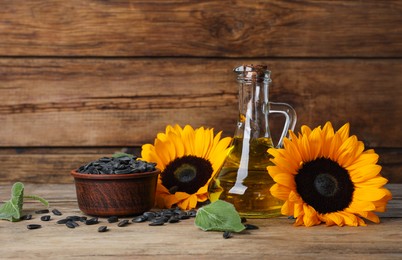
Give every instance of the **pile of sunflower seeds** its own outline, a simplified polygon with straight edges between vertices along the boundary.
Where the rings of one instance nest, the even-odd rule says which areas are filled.
[[[89,163],[78,168],[77,172],[81,173],[90,174],[123,174],[138,173],[154,171],[156,170],[156,164],[147,162],[140,160],[135,156],[130,156],[126,156],[114,157],[104,157],[97,160]]]

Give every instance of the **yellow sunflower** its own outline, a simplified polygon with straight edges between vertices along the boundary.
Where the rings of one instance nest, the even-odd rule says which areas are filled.
[[[198,202],[205,202],[208,198],[208,185],[210,181],[225,160],[231,139],[231,137],[221,138],[221,132],[215,135],[213,129],[201,127],[194,130],[191,126],[187,125],[183,128],[177,125],[173,126],[167,125],[165,133],[158,133],[153,144],[146,144],[142,146],[142,151],[141,155],[144,160],[157,163],[157,167],[161,170],[157,185],[156,198],[156,206],[160,208],[170,208],[174,205],[186,210],[191,209],[196,207]]]
[[[379,157],[372,149],[364,151],[364,144],[353,135],[349,137],[349,126],[348,122],[336,132],[328,121],[323,128],[319,127],[312,130],[306,126],[302,126],[301,131],[297,136],[290,130],[290,139],[284,139],[284,149],[269,149],[268,151],[273,157],[274,166],[268,166],[267,170],[276,183],[270,189],[272,195],[285,201],[281,210],[282,214],[294,216],[296,225],[314,226],[323,222],[328,225],[353,226],[365,225],[364,218],[376,223],[380,222],[379,218],[373,211],[384,212],[388,201],[392,198],[390,191],[383,187],[388,181],[380,175],[381,168],[377,163]]]

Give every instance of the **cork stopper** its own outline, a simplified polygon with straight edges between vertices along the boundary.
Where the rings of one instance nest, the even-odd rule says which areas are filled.
[[[271,81],[270,78],[270,72],[267,67],[266,65],[255,65],[252,64],[248,65],[242,65],[234,69],[234,72],[237,73],[238,77],[237,79],[240,81],[248,81],[259,82],[267,80],[267,81]]]

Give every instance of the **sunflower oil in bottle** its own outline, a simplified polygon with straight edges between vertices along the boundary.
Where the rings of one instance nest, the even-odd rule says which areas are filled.
[[[270,82],[270,73],[265,66],[257,65],[258,66],[249,65],[236,68],[235,70],[238,74],[239,90],[239,119],[230,150],[224,163],[221,168],[211,181],[209,187],[209,197],[212,202],[219,199],[232,203],[242,217],[251,218],[267,218],[279,216],[283,201],[271,196],[270,189],[274,183],[267,170],[267,166],[272,165],[270,161],[271,157],[267,150],[274,147],[268,124],[268,115],[274,113],[279,113],[285,115],[286,122],[279,143],[280,145],[289,129],[293,130],[296,120],[296,115],[293,109],[288,105],[284,103],[273,103],[268,101],[268,86]]]

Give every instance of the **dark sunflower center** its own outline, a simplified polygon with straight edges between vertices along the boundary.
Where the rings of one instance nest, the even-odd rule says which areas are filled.
[[[354,185],[350,178],[348,171],[339,165],[338,163],[326,158],[317,158],[319,159],[304,163],[295,177],[297,191],[305,202],[314,208],[318,212],[324,214],[343,210],[348,207],[352,200],[354,189]]]
[[[183,164],[177,168],[174,172],[174,175],[175,177],[178,181],[186,183],[191,181],[192,180],[197,176],[197,170],[194,166],[187,164]]]
[[[334,196],[338,189],[338,182],[336,178],[335,178],[330,174],[326,173],[322,173],[317,175],[314,181],[314,185],[316,189],[319,194],[326,197],[330,197]]]
[[[162,183],[172,194],[178,191],[185,192],[189,194],[192,194],[196,192],[207,183],[213,172],[212,164],[208,160],[195,156],[190,155],[177,158],[168,164],[165,169],[161,174]]]

